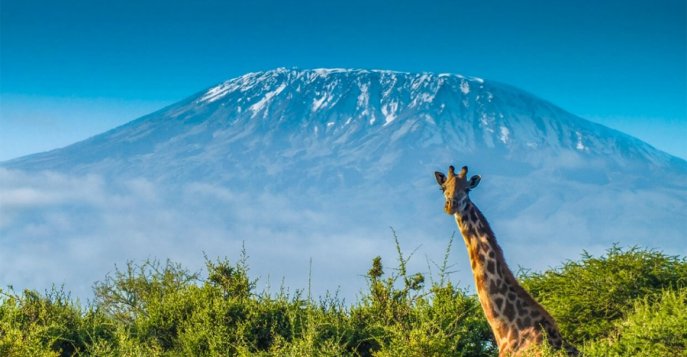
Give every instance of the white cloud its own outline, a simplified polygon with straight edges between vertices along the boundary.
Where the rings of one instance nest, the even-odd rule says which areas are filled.
[[[16,288],[47,289],[52,283],[63,284],[77,296],[87,299],[93,282],[104,278],[106,273],[129,260],[140,261],[148,258],[169,259],[183,263],[193,271],[203,267],[203,251],[210,257],[225,256],[236,262],[244,240],[251,259],[251,270],[265,281],[269,275],[273,285],[284,277],[291,288],[306,289],[309,259],[313,258],[314,276],[319,276],[313,290],[320,294],[342,285],[351,298],[363,284],[360,274],[364,274],[370,260],[382,246],[393,249],[388,231],[379,238],[365,228],[336,232],[336,217],[295,205],[285,195],[236,193],[224,187],[201,182],[191,183],[177,190],[157,186],[154,182],[141,178],[112,184],[96,176],[79,177],[52,173],[29,174],[4,170],[0,174],[0,200],[3,220],[0,229],[0,285],[14,284]],[[331,222],[334,229],[327,229]]]
[[[107,273],[131,260],[139,262],[147,258],[172,259],[195,271],[203,267],[203,251],[210,257],[226,257],[237,262],[243,242],[249,253],[251,271],[260,278],[259,287],[267,287],[267,279],[275,292],[283,278],[290,289],[307,289],[309,259],[313,262],[313,292],[317,295],[340,288],[349,302],[365,285],[364,276],[374,256],[382,255],[386,272],[392,272],[397,259],[390,226],[395,227],[405,254],[419,248],[410,264],[411,271],[428,272],[427,259],[441,261],[449,237],[456,229],[454,219],[442,213],[440,197],[428,199],[437,190],[413,196],[393,194],[394,200],[387,201],[369,192],[354,193],[330,192],[325,196],[298,196],[293,192],[272,193],[239,191],[207,182],[193,182],[179,187],[163,186],[153,181],[141,178],[112,183],[98,176],[75,176],[50,173],[30,174],[0,169],[0,285],[44,289],[53,283],[62,284],[76,296],[88,298],[94,281],[103,279]],[[578,257],[582,249],[599,254],[616,241],[623,245],[642,244],[674,254],[687,255],[682,239],[686,224],[687,200],[683,191],[624,190],[617,187],[588,184],[557,183],[557,178],[536,173],[525,179],[513,181],[512,177],[485,176],[484,182],[472,195],[475,203],[482,209],[495,231],[511,267],[541,270]],[[452,277],[466,287],[472,287],[472,278],[462,238],[457,235],[450,261],[457,273]]]

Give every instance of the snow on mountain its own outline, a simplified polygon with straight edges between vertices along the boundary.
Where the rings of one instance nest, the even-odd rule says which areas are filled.
[[[361,285],[359,276],[374,255],[392,253],[387,226],[394,226],[410,250],[421,243],[426,251],[439,255],[456,224],[441,212],[442,199],[433,180],[433,170],[445,170],[449,164],[467,165],[484,180],[472,196],[491,222],[514,266],[540,269],[574,257],[583,249],[594,252],[615,243],[645,245],[684,255],[687,218],[687,162],[668,155],[635,138],[575,116],[543,100],[508,85],[461,75],[338,69],[295,70],[282,68],[270,71],[251,73],[222,83],[171,106],[71,146],[1,163],[0,184],[3,217],[0,221],[0,283],[66,281],[71,284],[98,279],[122,260],[154,256],[198,263],[202,251],[215,255],[233,255],[244,240],[259,274],[305,278],[308,274],[283,268],[306,265],[310,256],[319,269],[321,290]],[[66,253],[75,265],[44,274],[50,262],[57,264]],[[458,277],[469,282],[469,266]],[[427,268],[425,261],[417,261],[419,271]],[[458,252],[456,260],[465,261],[464,252]]]
[[[377,162],[376,154],[387,155],[395,150],[414,152],[436,146],[458,153],[478,153],[519,162],[536,168],[547,165],[541,160],[551,160],[558,164],[562,153],[585,164],[599,160],[604,168],[635,168],[645,170],[685,165],[683,161],[665,154],[634,138],[571,115],[551,104],[509,86],[457,75],[333,69],[302,71],[281,68],[273,71],[252,73],[227,81],[200,94],[123,126],[69,147],[8,162],[4,167],[26,169],[51,169],[70,172],[106,172],[117,170],[133,174],[159,177],[167,175],[169,165],[177,165],[172,174],[190,174],[199,167],[207,167],[209,162],[223,161],[227,164],[245,166],[246,155],[257,157],[250,163],[265,170],[286,170],[272,160],[261,160],[259,156],[280,157],[281,163],[326,157],[337,158],[339,167],[354,168],[362,161]],[[403,160],[393,160],[392,164],[419,164]]]

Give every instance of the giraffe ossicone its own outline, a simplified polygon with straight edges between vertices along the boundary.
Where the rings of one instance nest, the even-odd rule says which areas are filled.
[[[435,177],[445,197],[444,209],[447,214],[453,215],[466,245],[480,302],[499,349],[499,356],[520,356],[531,355],[532,348],[543,343],[545,338],[554,349],[564,348],[561,334],[553,318],[517,281],[506,263],[501,249],[489,224],[481,212],[470,200],[468,193],[480,183],[481,178],[478,174],[467,179],[468,166],[463,166],[457,175],[454,167],[450,166],[446,175],[437,171]],[[577,355],[577,351],[572,347],[566,347],[567,352],[571,355]]]

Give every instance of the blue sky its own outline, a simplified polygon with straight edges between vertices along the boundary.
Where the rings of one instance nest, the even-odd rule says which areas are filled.
[[[216,83],[248,72],[283,67],[313,68],[340,67],[459,73],[503,82],[520,87],[581,116],[632,134],[674,155],[687,159],[687,6],[685,0],[617,1],[460,1],[377,1],[373,0],[289,1],[258,0],[246,1],[193,1],[1,0],[0,5],[0,160],[67,145],[131,120],[200,91]]]

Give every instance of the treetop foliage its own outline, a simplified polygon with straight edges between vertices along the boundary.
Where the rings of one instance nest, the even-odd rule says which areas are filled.
[[[0,356],[140,355],[151,356],[208,355],[354,356],[496,356],[498,352],[477,298],[451,283],[447,266],[450,244],[437,278],[421,273],[408,273],[406,264],[410,257],[403,254],[397,240],[398,260],[395,268],[386,269],[380,257],[374,258],[366,277],[369,286],[358,302],[348,305],[335,296],[327,295],[316,300],[300,291],[288,294],[284,288],[275,294],[256,291],[256,280],[250,277],[246,254],[234,265],[226,259],[206,260],[205,270],[194,274],[175,262],[145,261],[141,263],[130,262],[94,285],[94,302],[84,307],[57,286],[42,294],[29,290],[18,293],[11,289],[0,290]],[[596,257],[584,252],[579,260],[566,262],[560,267],[542,272],[521,274],[520,281],[553,315],[567,340],[589,356],[687,356],[687,260],[636,247],[625,249],[613,245],[604,255]],[[561,355],[544,346],[541,355]]]

